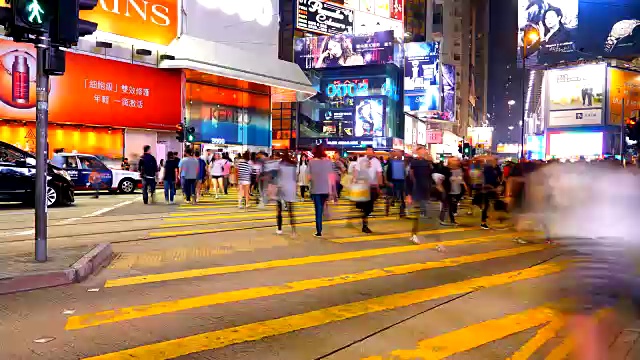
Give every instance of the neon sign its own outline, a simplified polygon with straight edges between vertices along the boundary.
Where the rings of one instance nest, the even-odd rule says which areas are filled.
[[[361,80],[347,80],[343,82],[339,80],[334,81],[328,84],[325,90],[326,95],[331,98],[334,97],[344,97],[365,96],[369,95],[369,83],[368,79],[363,79]]]

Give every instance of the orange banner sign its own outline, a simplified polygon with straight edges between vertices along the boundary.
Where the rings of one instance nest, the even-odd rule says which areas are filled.
[[[180,72],[163,70],[85,55],[66,53],[66,74],[60,77],[51,77],[49,103],[49,118],[51,122],[121,127],[164,129],[173,129],[181,120],[181,79]],[[35,111],[36,99],[35,88],[36,60],[34,46],[6,41],[0,41],[0,60],[3,67],[0,77],[0,117],[6,119],[35,120]]]
[[[609,109],[610,115],[609,120],[609,124],[616,125],[620,125],[623,115],[625,119],[633,116],[637,116],[640,111],[640,73],[622,70],[614,68],[609,68]],[[622,103],[624,99],[624,115],[622,112]]]

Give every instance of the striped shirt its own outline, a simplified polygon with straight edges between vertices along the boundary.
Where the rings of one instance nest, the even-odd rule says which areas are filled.
[[[238,161],[236,166],[238,174],[238,181],[246,182],[250,182],[251,180],[252,167],[251,166],[248,162],[242,159],[238,160]]]

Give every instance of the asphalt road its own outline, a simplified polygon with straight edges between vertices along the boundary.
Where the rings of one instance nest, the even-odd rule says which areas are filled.
[[[287,226],[283,235],[275,235],[274,208],[238,210],[233,195],[220,200],[208,199],[199,205],[145,205],[131,197],[105,197],[94,202],[81,200],[66,218],[80,218],[58,229],[53,224],[51,232],[59,235],[57,245],[90,241],[99,236],[112,242],[117,255],[111,265],[83,284],[0,296],[0,358],[13,359],[284,359],[288,360],[327,359],[563,359],[570,348],[557,307],[566,294],[559,291],[570,279],[565,273],[567,257],[560,248],[536,240],[535,234],[526,234],[527,243],[515,242],[512,230],[479,230],[477,217],[460,216],[461,227],[444,227],[427,220],[421,232],[422,245],[409,242],[410,221],[383,216],[379,208],[371,224],[374,234],[364,234],[344,219],[358,215],[347,202],[332,206],[323,238],[313,238],[313,209],[310,203],[296,203],[297,237],[292,237]],[[628,333],[617,357],[611,359],[639,359],[640,351],[632,348],[638,333]],[[16,231],[21,224],[12,225],[2,216],[3,232]],[[64,221],[65,212],[50,212],[54,222]],[[20,223],[29,223],[28,214],[17,215]],[[110,209],[83,219],[82,215]]]

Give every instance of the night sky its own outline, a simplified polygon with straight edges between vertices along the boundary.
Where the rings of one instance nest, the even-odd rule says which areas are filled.
[[[490,0],[489,60],[488,105],[489,120],[494,129],[493,145],[494,149],[498,143],[520,143],[520,128],[522,96],[521,87],[521,72],[516,67],[517,45],[517,0]],[[507,105],[509,100],[515,100],[516,104],[512,106]],[[508,127],[513,127],[512,131]]]

